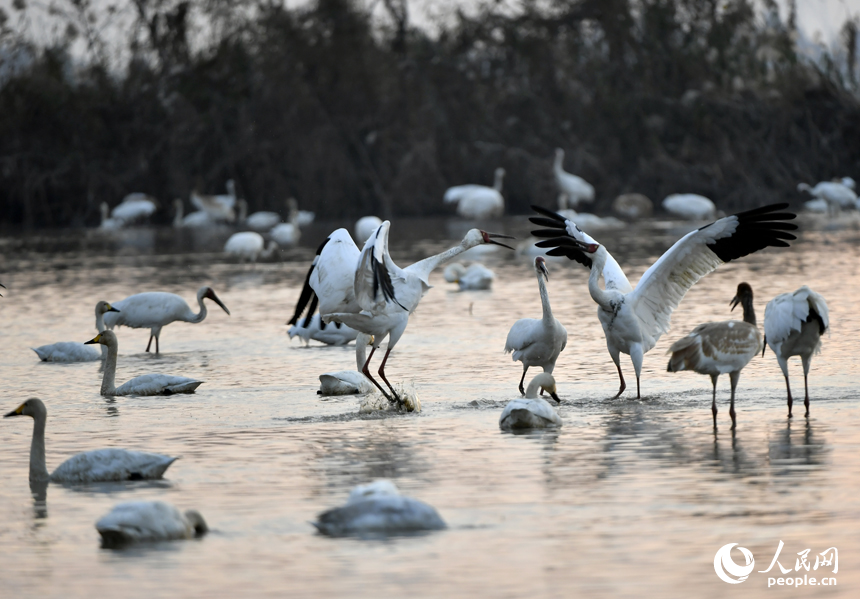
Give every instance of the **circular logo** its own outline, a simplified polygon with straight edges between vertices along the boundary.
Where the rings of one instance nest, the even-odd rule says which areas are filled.
[[[751,572],[753,571],[755,562],[752,554],[748,549],[738,546],[738,548],[744,556],[746,561],[746,566],[740,566],[734,563],[730,554],[732,550],[738,543],[729,543],[720,548],[716,553],[714,560],[714,565],[715,571],[719,578],[725,582],[731,584],[738,584],[746,580]]]

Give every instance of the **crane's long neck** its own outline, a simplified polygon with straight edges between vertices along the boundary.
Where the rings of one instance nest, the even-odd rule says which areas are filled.
[[[197,299],[200,310],[195,314],[191,311],[191,317],[186,321],[192,323],[198,323],[202,321],[206,318],[208,311],[203,299],[203,295],[198,295]]]
[[[743,307],[743,320],[748,323],[754,326],[758,326],[757,325],[756,317],[753,304],[753,298],[747,295],[743,298],[741,302]]]
[[[537,277],[538,281],[543,313],[543,320],[545,324],[549,323],[550,324],[554,322],[554,318],[551,309],[548,293],[544,279],[541,273],[537,273]]]
[[[592,264],[590,273],[588,286],[591,298],[603,308],[608,310],[612,310],[611,303],[614,296],[599,287],[599,280],[606,262],[606,250],[601,245],[598,250],[592,257]]]
[[[46,467],[45,448],[45,436],[46,414],[41,415],[34,417],[34,427],[30,455],[30,470],[29,477],[30,481],[45,481],[49,479],[49,474]]]
[[[410,271],[416,273],[420,278],[425,280],[434,269],[447,262],[474,246],[464,242],[439,254],[421,260],[408,267]]]
[[[104,364],[104,374],[100,392],[102,396],[114,396],[116,391],[115,384],[115,379],[118,349],[117,343],[102,347],[107,347],[107,355]]]

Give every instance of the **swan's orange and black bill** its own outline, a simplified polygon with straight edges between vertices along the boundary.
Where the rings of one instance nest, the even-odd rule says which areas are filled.
[[[94,338],[84,343],[87,344],[94,344],[99,343],[100,340],[102,336],[101,333]]]
[[[19,407],[12,411],[4,415],[4,418],[23,415],[24,404],[22,403]]]

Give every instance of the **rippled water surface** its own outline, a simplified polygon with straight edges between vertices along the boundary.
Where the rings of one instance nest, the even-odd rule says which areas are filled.
[[[249,266],[227,261],[218,250],[229,231],[194,237],[167,230],[134,230],[113,239],[75,230],[39,237],[5,236],[1,241],[0,355],[3,414],[35,395],[48,405],[47,448],[49,470],[77,451],[124,446],[181,456],[163,481],[69,487],[50,485],[42,502],[28,486],[29,418],[0,420],[0,504],[0,593],[4,597],[148,597],[341,596],[643,597],[858,596],[860,543],[860,419],[857,358],[860,236],[856,228],[806,224],[791,250],[769,250],[724,266],[695,285],[673,317],[672,329],[644,359],[641,402],[630,392],[613,401],[618,385],[581,265],[550,261],[549,291],[555,314],[567,328],[570,338],[556,368],[564,428],[521,436],[500,432],[497,417],[507,401],[516,397],[521,367],[502,352],[507,331],[517,318],[540,316],[540,303],[531,259],[504,251],[483,258],[498,276],[492,292],[454,292],[438,273],[387,365],[392,382],[414,383],[424,409],[421,414],[359,417],[357,397],[319,398],[318,374],[353,367],[355,349],[289,342],[284,323],[291,313],[316,246],[335,225],[315,224],[280,262]],[[833,329],[810,373],[811,418],[787,420],[783,377],[770,351],[743,370],[738,391],[738,431],[729,432],[727,376],[719,382],[719,432],[711,427],[709,378],[691,373],[667,374],[665,353],[670,344],[701,322],[730,318],[729,302],[739,281],[751,282],[760,323],[767,299],[806,283],[828,298]],[[213,309],[201,324],[174,323],[163,330],[160,356],[144,353],[149,331],[121,328],[117,382],[150,372],[186,375],[206,381],[193,396],[105,399],[100,396],[98,364],[41,364],[29,348],[58,341],[84,341],[94,337],[93,307],[100,298],[113,302],[146,289],[176,292],[191,302],[203,284],[211,284],[233,315]],[[343,503],[351,486],[380,477],[392,478],[403,491],[435,506],[450,527],[443,532],[385,539],[333,539],[319,535],[309,523],[322,510]],[[117,502],[158,498],[203,513],[213,531],[201,540],[158,544],[117,551],[102,549],[93,523]],[[598,234],[635,282],[650,262],[692,226],[655,222],[652,227]],[[818,569],[838,579],[837,587],[767,588],[767,569],[781,539],[785,544],[778,561],[794,571],[798,552],[838,547],[839,570]],[[455,222],[394,222],[391,241],[394,260],[402,265],[453,245],[466,230]],[[714,574],[714,554],[726,543],[737,543],[754,553],[757,568],[745,583],[729,586]],[[529,226],[521,216],[489,227],[525,237]],[[791,369],[796,396],[802,393],[802,370],[796,358]],[[622,355],[624,373],[635,388],[632,364]]]

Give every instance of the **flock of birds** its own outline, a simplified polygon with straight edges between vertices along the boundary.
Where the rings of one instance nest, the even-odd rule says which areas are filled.
[[[408,412],[421,407],[387,379],[384,368],[408,324],[409,318],[430,288],[430,272],[474,248],[491,245],[514,249],[502,241],[512,237],[471,228],[458,245],[404,267],[395,264],[389,252],[390,222],[368,217],[356,223],[355,236],[364,246],[360,249],[346,229],[336,229],[321,243],[310,266],[290,324],[289,335],[339,346],[355,340],[357,369],[321,374],[320,395],[373,394],[376,389],[386,401],[385,409]],[[788,247],[796,227],[786,204],[775,204],[719,218],[683,236],[644,273],[634,289],[606,247],[583,230],[573,209],[555,212],[533,205],[536,245],[549,256],[569,258],[589,269],[588,292],[597,307],[609,354],[619,374],[618,398],[626,389],[619,354],[629,355],[635,371],[637,399],[640,395],[643,357],[669,329],[671,316],[692,285],[721,265],[768,247]],[[787,360],[799,355],[803,364],[806,417],[809,413],[808,375],[812,356],[821,349],[821,337],[831,327],[825,298],[806,287],[774,297],[766,306],[763,333],[758,329],[750,284],[741,282],[730,305],[743,307],[743,319],[704,323],[671,345],[668,372],[691,371],[711,376],[713,427],[717,427],[716,385],[720,374],[730,375],[732,431],[737,425],[734,400],[741,369],[769,345],[785,377],[789,418],[793,405]],[[206,299],[231,313],[209,286],[197,291],[197,313],[178,295],[161,292],[138,293],[116,302],[99,301],[95,308],[97,336],[84,343],[61,343],[33,348],[42,361],[103,361],[102,396],[192,394],[203,382],[185,377],[162,374],[141,375],[116,387],[118,343],[115,326],[150,329],[146,351],[160,352],[159,339],[163,327],[175,321],[198,323],[207,317]],[[508,403],[499,417],[500,429],[515,430],[563,426],[563,421],[544,395],[559,403],[553,369],[568,340],[567,331],[551,310],[548,287],[549,273],[546,257],[536,256],[533,264],[542,306],[541,317],[520,319],[509,329],[504,350],[523,365],[518,387],[521,397]],[[30,458],[30,483],[72,483],[160,478],[176,458],[152,453],[114,449],[93,450],[72,456],[49,474],[45,458],[46,406],[33,397],[5,416],[32,416],[34,427]],[[337,535],[436,529],[446,526],[434,508],[414,499],[402,496],[391,481],[381,480],[354,488],[345,505],[320,514],[314,525],[323,533]],[[208,525],[194,510],[183,513],[162,501],[122,503],[95,524],[106,547],[143,540],[188,538],[205,533]],[[450,188],[444,197],[470,218],[499,216],[504,208],[501,192],[504,170],[498,169],[494,187],[467,185]],[[228,196],[191,196],[198,211],[187,216],[177,213],[177,223],[229,220],[237,198],[231,181]],[[557,150],[554,173],[565,207],[593,200],[594,190],[587,182],[562,170],[563,151]],[[465,289],[489,289],[495,276],[480,263],[468,267],[455,263],[445,269],[445,279]],[[290,223],[281,223],[276,213],[256,213],[241,219],[249,226],[270,230],[288,224],[298,236],[298,208],[290,201]],[[710,200],[669,196],[663,206],[686,207],[686,213],[717,215]],[[254,240],[254,259],[264,252],[262,241],[243,231],[230,238],[225,249],[241,254],[240,240]],[[133,193],[106,220],[120,219],[134,207],[151,201]],[[375,352],[387,337],[387,347],[374,377],[369,368]],[[651,209],[636,193],[623,202],[631,211]],[[524,387],[528,369],[543,369]]]

